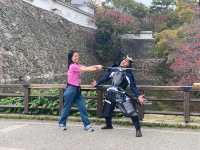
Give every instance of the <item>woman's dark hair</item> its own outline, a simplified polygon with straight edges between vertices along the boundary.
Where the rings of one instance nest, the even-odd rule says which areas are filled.
[[[73,63],[72,58],[74,54],[74,53],[78,52],[75,50],[70,50],[67,55],[68,67],[69,70],[69,66]]]

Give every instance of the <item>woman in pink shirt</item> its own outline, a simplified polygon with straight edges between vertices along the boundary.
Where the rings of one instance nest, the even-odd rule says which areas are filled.
[[[74,51],[70,51],[68,54],[68,68],[67,77],[68,75],[67,82],[67,87],[64,93],[64,107],[61,114],[59,122],[59,127],[65,130],[67,129],[66,125],[67,119],[71,110],[71,107],[74,102],[77,104],[84,127],[84,130],[89,131],[93,131],[95,130],[91,127],[90,122],[88,118],[88,114],[85,106],[85,102],[81,94],[80,87],[81,81],[80,74],[83,72],[92,72],[97,71],[102,69],[102,65],[84,66],[79,64],[80,58],[78,52]]]

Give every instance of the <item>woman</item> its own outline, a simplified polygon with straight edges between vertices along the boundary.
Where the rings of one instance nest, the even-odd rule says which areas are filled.
[[[70,51],[68,54],[68,68],[67,77],[68,75],[67,82],[67,87],[64,93],[64,108],[63,108],[59,122],[59,127],[64,130],[67,130],[66,123],[73,103],[76,102],[84,127],[85,130],[88,131],[93,131],[95,130],[91,127],[90,122],[88,118],[88,114],[85,106],[85,102],[81,94],[80,87],[81,79],[80,77],[81,73],[86,72],[92,72],[97,71],[102,69],[102,65],[84,66],[80,64],[79,65],[80,57],[77,51]]]
[[[131,98],[134,96],[138,98],[140,104],[143,104],[144,100],[144,95],[140,95],[140,94],[135,82],[134,77],[131,70],[132,65],[131,64],[133,60],[129,57],[127,56],[119,63],[121,64],[111,67],[109,67],[109,69],[98,81],[94,81],[92,84],[93,86],[97,86],[105,82],[106,81],[112,80],[112,86],[107,89],[106,91],[104,104],[103,109],[103,117],[105,117],[106,124],[107,125],[101,128],[104,129],[113,129],[112,122],[112,113],[116,106],[120,109],[125,116],[130,117],[136,129],[136,137],[142,137],[141,128],[138,115],[136,106],[137,102],[134,98]],[[131,95],[126,91],[126,89],[129,85],[131,91]]]

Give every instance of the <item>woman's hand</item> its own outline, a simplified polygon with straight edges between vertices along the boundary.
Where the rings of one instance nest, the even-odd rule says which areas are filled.
[[[102,70],[103,66],[101,65],[95,65],[97,71],[98,71]]]
[[[95,87],[97,83],[96,84],[96,80],[93,80],[91,83],[92,86]]]
[[[145,98],[144,95],[140,95],[138,98],[140,104],[143,105],[144,103]]]

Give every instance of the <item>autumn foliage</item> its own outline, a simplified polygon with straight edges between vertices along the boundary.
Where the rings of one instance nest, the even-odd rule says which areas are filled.
[[[175,51],[175,56],[174,61],[175,62],[171,63],[170,68],[171,69],[175,72],[176,76],[176,79],[179,84],[190,84],[194,82],[200,82],[200,29],[200,23],[195,25],[193,24],[189,25],[181,30],[185,33],[183,40],[179,42]]]
[[[139,23],[136,18],[132,16],[125,13],[121,12],[117,10],[105,8],[99,8],[101,9],[97,9],[96,16],[96,24],[101,27],[101,23],[103,22],[107,22],[111,23],[112,29],[112,31],[116,33],[117,34],[122,34],[128,32],[137,32],[139,29],[140,24]]]
[[[165,64],[172,74],[173,75],[169,75],[168,82],[170,84],[184,85],[191,84],[194,82],[200,82],[200,24],[199,15],[200,17],[199,7],[194,3],[190,2],[186,2],[182,0],[177,0],[175,13],[177,17],[175,20],[172,17],[172,21],[176,21],[174,27],[174,25],[170,28],[163,30],[156,35],[156,45],[154,51],[157,55],[159,57],[165,58]],[[180,22],[177,24],[176,22]],[[169,72],[168,70],[165,72]]]

